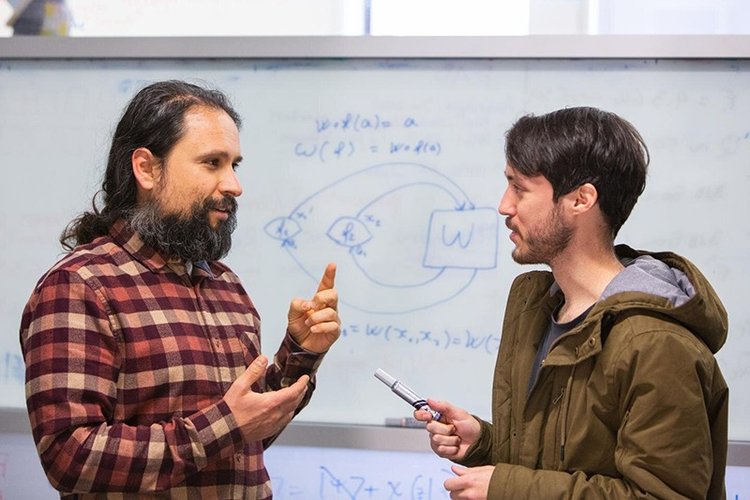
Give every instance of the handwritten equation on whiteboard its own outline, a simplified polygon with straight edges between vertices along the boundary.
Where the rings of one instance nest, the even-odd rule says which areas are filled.
[[[414,158],[428,156],[436,157],[440,155],[443,147],[440,140],[432,135],[419,133],[420,122],[411,116],[387,118],[377,113],[363,113],[345,112],[339,117],[324,117],[315,119],[313,124],[314,138],[296,142],[293,148],[296,156],[325,162],[351,158],[356,155],[363,156],[383,155],[404,158]]]
[[[444,481],[455,476],[450,469],[451,462],[439,458],[431,452],[411,452],[359,449],[273,445],[265,452],[264,457],[272,483],[274,498],[278,500],[310,500],[314,499],[335,500],[439,500],[450,498],[443,486]]]
[[[394,499],[426,500],[448,498],[447,494],[442,485],[443,481],[453,475],[447,468],[442,475],[424,475],[420,474],[404,479],[389,479],[385,477],[368,477],[368,475],[345,475],[339,476],[335,469],[322,465],[319,468],[319,480],[314,498],[335,500],[339,499],[354,500],[365,499],[369,500]],[[291,498],[310,499],[312,491],[308,491],[293,481],[278,477],[272,479],[274,486],[274,497],[279,498]]]
[[[379,323],[366,323],[354,323],[344,324],[342,328],[342,337],[362,337],[383,342],[417,346],[434,349],[448,350],[463,349],[471,351],[483,352],[492,356],[496,355],[499,349],[500,339],[499,333],[477,333],[467,329],[459,331],[449,329],[435,330],[410,328],[387,322]]]

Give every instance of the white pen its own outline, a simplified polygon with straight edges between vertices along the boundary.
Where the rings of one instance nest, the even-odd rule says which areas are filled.
[[[408,387],[398,380],[391,376],[381,369],[377,369],[374,376],[391,388],[392,391],[412,406],[418,410],[425,410],[431,413],[433,420],[439,420],[441,416],[440,412],[431,409],[426,400],[415,393]]]

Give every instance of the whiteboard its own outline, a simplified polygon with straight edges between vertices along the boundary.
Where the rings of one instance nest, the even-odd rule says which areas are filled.
[[[17,338],[21,312],[36,280],[62,255],[56,237],[73,216],[88,208],[103,171],[111,133],[124,105],[139,87],[154,80],[173,78],[205,81],[227,91],[244,120],[241,137],[244,160],[238,172],[244,188],[233,250],[227,260],[254,299],[262,318],[263,351],[272,356],[283,334],[289,299],[311,294],[327,261],[337,261],[343,334],[320,368],[318,389],[299,421],[382,425],[386,418],[410,415],[410,408],[372,376],[377,368],[385,369],[423,395],[447,400],[490,419],[491,382],[507,291],[514,276],[524,269],[510,261],[511,244],[495,209],[504,188],[503,132],[522,114],[547,112],[564,106],[591,105],[614,111],[634,123],[650,146],[652,161],[646,190],[618,239],[636,248],[677,251],[692,259],[714,284],[730,315],[730,336],[718,358],[730,386],[730,439],[750,441],[749,370],[744,361],[750,353],[750,314],[743,299],[749,272],[750,62],[746,60],[632,60],[307,59],[239,60],[0,60],[0,148],[5,179],[0,224],[4,240],[0,316],[5,327],[0,339],[0,406],[23,407],[23,366]],[[470,226],[480,228],[469,241],[465,237]]]
[[[406,452],[333,448],[310,448],[298,446],[272,446],[265,454],[266,464],[272,481],[275,499],[282,500],[312,499],[331,500],[438,500],[451,498],[443,486],[444,480],[455,476],[451,470],[451,462],[439,458],[431,452]],[[727,498],[738,500],[750,498],[750,467],[727,466],[725,483]]]
[[[450,462],[439,458],[430,451],[407,451],[295,446],[273,444],[263,455],[271,479],[275,499],[282,500],[317,499],[324,500],[437,500],[450,498],[442,483],[452,475]],[[45,478],[30,434],[0,433],[0,498],[11,500],[52,500],[60,497],[51,487]],[[725,481],[728,499],[745,499],[750,497],[750,467],[727,466]]]

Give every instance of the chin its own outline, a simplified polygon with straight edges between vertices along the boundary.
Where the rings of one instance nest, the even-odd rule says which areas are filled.
[[[516,248],[511,254],[512,258],[516,263],[525,265],[542,264],[540,260],[527,252],[525,253]]]
[[[220,218],[215,218],[211,217],[208,221],[209,225],[211,229],[216,230],[220,229],[222,225],[226,222],[226,219]]]
[[[513,261],[518,264],[523,264],[525,263],[521,255],[520,257],[519,254],[515,252],[514,251],[511,255]]]

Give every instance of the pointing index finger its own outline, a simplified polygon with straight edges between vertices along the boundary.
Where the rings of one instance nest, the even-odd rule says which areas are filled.
[[[329,263],[326,268],[318,286],[317,292],[320,292],[324,290],[331,289],[334,287],[334,284],[336,272],[336,263]]]

